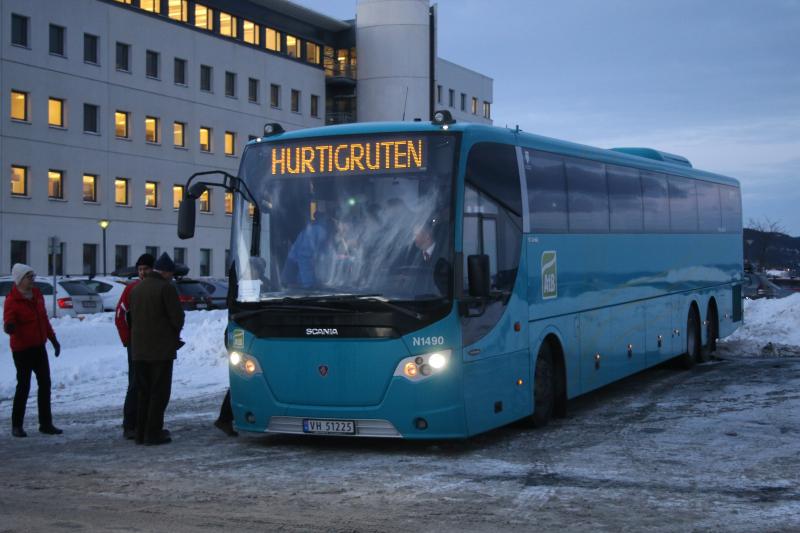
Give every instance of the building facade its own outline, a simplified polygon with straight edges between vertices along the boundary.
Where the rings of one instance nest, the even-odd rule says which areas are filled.
[[[197,238],[182,242],[176,235],[177,210],[186,180],[193,172],[219,169],[236,175],[245,142],[259,135],[265,122],[280,122],[287,130],[360,120],[399,120],[397,95],[370,82],[377,78],[374,56],[360,48],[380,40],[380,20],[401,21],[412,15],[420,23],[417,33],[433,35],[427,0],[394,1],[360,0],[356,21],[339,21],[282,0],[5,0],[0,5],[0,117],[0,165],[5,177],[0,198],[0,274],[9,273],[14,262],[27,262],[39,273],[78,274],[119,270],[131,265],[142,252],[166,253],[190,267],[191,275],[225,276],[232,202],[221,190],[212,190],[199,202]],[[420,79],[405,95],[405,120],[426,119],[432,106],[452,109],[457,119],[490,122],[492,80],[434,56],[435,38],[423,46],[410,52]],[[467,113],[459,101],[433,100],[438,90],[467,94]],[[400,66],[388,73],[403,81],[410,74]],[[362,81],[359,55],[366,56]],[[395,39],[402,31],[402,23],[393,29]],[[59,240],[55,247],[47,246],[51,237]],[[366,20],[363,34],[357,21]]]

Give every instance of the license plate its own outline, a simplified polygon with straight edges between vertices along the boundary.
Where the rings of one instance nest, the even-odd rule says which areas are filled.
[[[90,301],[85,301],[87,302],[83,302],[83,306],[87,308],[95,308],[96,306],[96,302]]]
[[[197,309],[205,309],[207,308],[207,304],[200,303],[196,305]]]
[[[308,433],[337,434],[355,434],[355,422],[350,420],[336,420],[314,419],[303,419],[303,432]]]

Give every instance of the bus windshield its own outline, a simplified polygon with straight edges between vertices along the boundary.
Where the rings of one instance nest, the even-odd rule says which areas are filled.
[[[456,137],[450,134],[405,133],[305,139],[298,141],[263,143],[249,146],[244,153],[240,174],[254,198],[255,206],[246,198],[237,194],[233,223],[231,251],[238,279],[237,302],[252,302],[289,299],[345,298],[414,301],[450,299],[452,295],[453,233],[451,221]]]

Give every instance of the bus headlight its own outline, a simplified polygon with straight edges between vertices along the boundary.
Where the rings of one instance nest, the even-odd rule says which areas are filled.
[[[229,360],[232,369],[245,376],[249,377],[255,374],[262,372],[258,360],[249,355],[234,351],[229,354]]]
[[[401,360],[395,370],[394,376],[400,376],[412,381],[416,382],[437,374],[443,371],[447,366],[452,353],[451,350],[442,350],[436,352],[408,357]]]

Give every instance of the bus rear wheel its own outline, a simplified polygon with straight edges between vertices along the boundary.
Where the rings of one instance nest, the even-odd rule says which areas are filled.
[[[554,414],[555,400],[554,372],[552,350],[546,341],[541,347],[537,356],[534,380],[534,409],[533,413],[530,417],[530,422],[533,427],[541,427],[546,426]]]
[[[719,336],[719,321],[716,306],[712,303],[708,308],[706,324],[706,333],[707,341],[702,350],[702,361],[706,362],[710,360],[712,354],[716,351],[717,345],[717,340]]]
[[[702,352],[701,333],[699,315],[695,307],[691,306],[687,317],[686,336],[686,351],[679,359],[680,366],[685,369],[690,369],[697,363],[702,361]]]

